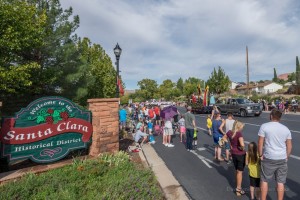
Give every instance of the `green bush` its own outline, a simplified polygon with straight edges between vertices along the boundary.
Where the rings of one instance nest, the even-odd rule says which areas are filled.
[[[105,154],[97,159],[91,160],[74,160],[72,165],[67,166],[36,175],[31,173],[26,175],[18,181],[8,183],[0,187],[0,199],[27,199],[56,199],[54,200],[63,199],[98,199],[125,199],[164,199],[163,195],[155,177],[151,170],[145,169],[138,166],[131,162],[128,155],[122,151],[114,155]]]

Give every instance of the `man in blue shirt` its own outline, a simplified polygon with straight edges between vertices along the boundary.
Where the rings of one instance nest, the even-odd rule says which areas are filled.
[[[127,113],[125,108],[123,107],[121,107],[121,110],[119,112],[119,117],[120,125],[120,129],[124,129],[126,125]]]

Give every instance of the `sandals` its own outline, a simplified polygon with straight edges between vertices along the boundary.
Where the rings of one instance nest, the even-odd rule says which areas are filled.
[[[244,190],[240,188],[236,188],[236,190],[235,191],[237,196],[245,195],[245,191]]]

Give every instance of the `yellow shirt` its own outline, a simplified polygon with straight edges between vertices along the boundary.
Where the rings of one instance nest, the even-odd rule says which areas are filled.
[[[248,166],[249,172],[249,176],[253,177],[254,178],[260,178],[260,166],[259,157],[258,160],[255,164],[254,162],[254,164],[249,161]],[[246,159],[248,160],[248,155],[247,153]]]
[[[207,128],[211,128],[212,126],[212,120],[209,118],[207,118]]]

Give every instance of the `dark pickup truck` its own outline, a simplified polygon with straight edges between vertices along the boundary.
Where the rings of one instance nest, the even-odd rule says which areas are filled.
[[[261,112],[262,112],[260,104],[254,103],[246,99],[242,98],[229,98],[231,99],[227,99],[227,101],[225,104],[219,103],[216,104],[217,107],[221,113],[226,113],[230,112],[236,115],[239,115],[243,117],[250,116],[260,116]]]

